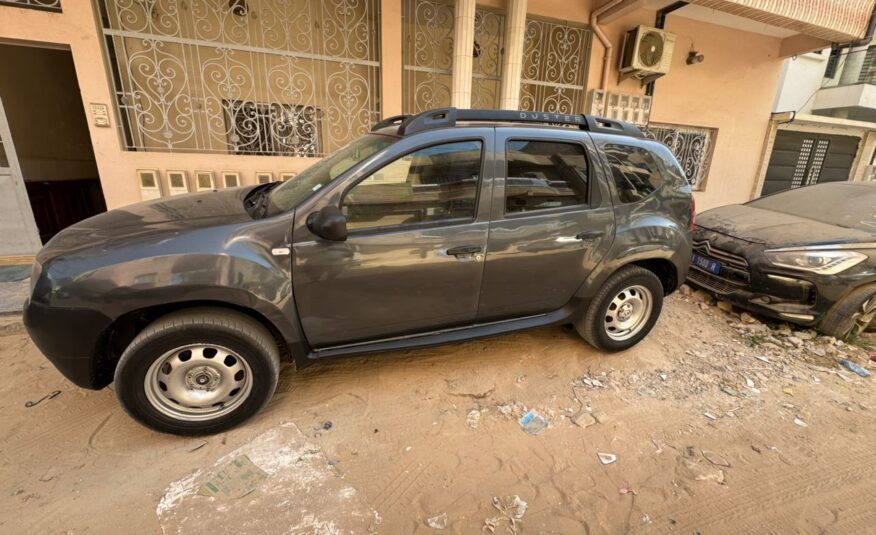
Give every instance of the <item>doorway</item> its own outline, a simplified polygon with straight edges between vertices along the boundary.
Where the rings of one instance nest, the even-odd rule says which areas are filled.
[[[36,245],[28,244],[30,251],[22,251],[18,240],[9,236],[0,237],[0,256],[33,253],[62,229],[90,216],[106,211],[106,207],[72,56],[69,50],[18,45],[0,44],[0,99],[4,113],[0,115],[0,136],[4,130],[5,160],[13,160],[8,163],[10,189],[16,180],[20,181],[17,187],[24,186],[27,195],[15,197],[15,203],[27,202],[28,206],[17,206],[15,224],[26,230],[36,228]]]

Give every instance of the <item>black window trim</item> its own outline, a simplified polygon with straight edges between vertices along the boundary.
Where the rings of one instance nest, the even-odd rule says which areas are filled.
[[[338,202],[338,208],[342,210],[345,198],[351,190],[384,168],[409,155],[420,150],[438,146],[477,140],[481,145],[480,170],[474,204],[474,214],[469,218],[453,218],[428,222],[381,226],[361,229],[350,229],[347,237],[363,236],[386,233],[387,234],[404,231],[460,225],[477,221],[482,188],[484,181],[483,175],[485,167],[488,141],[485,136],[471,136],[428,142],[414,147],[398,155],[391,160],[376,168],[344,189]]]
[[[580,139],[568,137],[538,136],[510,136],[505,139],[505,146],[501,148],[504,162],[502,196],[501,202],[502,210],[502,219],[511,219],[536,216],[544,214],[555,214],[583,210],[593,209],[592,201],[594,197],[593,192],[594,185],[592,160],[586,143]],[[588,177],[587,182],[587,203],[519,212],[507,212],[507,197],[508,159],[507,144],[513,141],[541,141],[577,145],[582,148],[587,166]]]

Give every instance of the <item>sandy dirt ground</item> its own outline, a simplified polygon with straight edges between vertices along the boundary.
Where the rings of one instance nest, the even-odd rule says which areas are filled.
[[[242,427],[225,434],[198,439],[164,436],[138,426],[118,407],[112,390],[93,392],[74,388],[42,357],[23,333],[0,336],[0,489],[0,533],[491,533],[872,533],[876,522],[876,386],[834,364],[844,353],[865,364],[867,355],[812,336],[749,323],[689,296],[670,296],[657,327],[645,341],[628,352],[609,356],[594,351],[567,328],[558,327],[449,346],[320,363],[297,372],[290,367],[283,372],[277,394],[266,410]],[[263,474],[246,496],[200,496],[202,485],[243,455]],[[535,436],[523,431],[517,419],[532,408],[550,424]],[[24,404],[57,390],[61,393],[28,409]],[[598,452],[616,456],[614,463],[602,465]]]

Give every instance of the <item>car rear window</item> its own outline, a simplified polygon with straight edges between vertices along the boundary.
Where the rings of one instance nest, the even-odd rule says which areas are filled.
[[[834,184],[821,184],[789,190],[760,198],[745,204],[753,207],[792,215],[829,224],[876,233],[876,185],[864,184],[836,183]]]
[[[632,203],[643,199],[662,186],[664,182],[664,177],[655,158],[648,150],[635,146],[620,144],[605,144],[603,150],[611,170],[618,197],[622,203]]]
[[[539,140],[510,140],[506,146],[507,176],[505,188],[506,213],[516,213],[587,204],[588,178],[588,166],[583,146],[573,143],[555,142]]]

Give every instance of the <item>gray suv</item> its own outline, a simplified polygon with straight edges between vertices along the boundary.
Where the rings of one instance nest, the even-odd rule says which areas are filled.
[[[178,196],[123,207],[85,220],[61,232],[37,255],[24,321],[32,340],[66,377],[83,388],[100,389],[114,381],[119,402],[135,420],[160,431],[181,434],[213,434],[245,421],[267,403],[276,388],[281,361],[293,360],[300,366],[320,359],[447,343],[553,324],[572,324],[591,345],[606,352],[628,349],[647,335],[660,314],[663,298],[685,279],[689,265],[694,214],[691,189],[680,166],[665,146],[646,139],[634,125],[590,116],[448,108],[383,120],[368,134],[313,165],[292,181]]]

